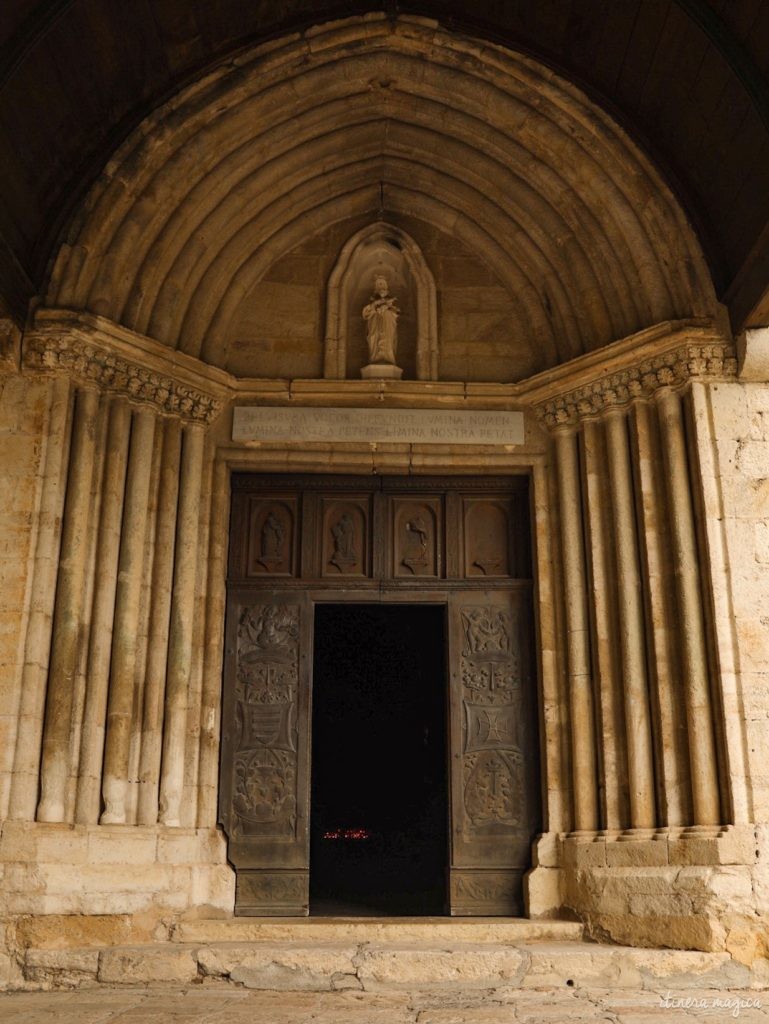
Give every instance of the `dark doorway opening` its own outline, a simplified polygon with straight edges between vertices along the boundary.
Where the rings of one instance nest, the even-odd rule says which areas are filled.
[[[433,605],[318,604],[315,611],[311,812],[310,913],[350,915],[438,915],[446,913],[448,860],[447,709],[445,608]]]

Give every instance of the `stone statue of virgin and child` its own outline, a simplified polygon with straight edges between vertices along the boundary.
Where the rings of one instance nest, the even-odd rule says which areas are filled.
[[[362,315],[367,324],[367,342],[369,354],[369,365],[364,367],[361,372],[364,378],[374,378],[378,377],[396,379],[400,378],[402,371],[396,364],[397,340],[397,324],[400,313],[396,299],[389,294],[388,280],[382,276],[376,276],[374,283],[374,293],[368,303],[363,307]]]

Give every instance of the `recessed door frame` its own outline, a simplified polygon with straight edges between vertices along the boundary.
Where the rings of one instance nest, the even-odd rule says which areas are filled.
[[[531,583],[503,575],[489,579],[477,558],[450,580],[441,580],[436,549],[433,575],[416,585],[403,579],[388,579],[382,559],[397,577],[401,562],[393,559],[392,534],[386,544],[359,556],[361,578],[313,584],[297,577],[295,553],[285,565],[256,566],[260,578],[230,588],[224,711],[224,750],[221,786],[223,824],[230,837],[230,857],[238,869],[237,913],[303,914],[307,912],[310,701],[314,604],[327,601],[363,603],[390,602],[446,605],[449,616],[450,708],[451,896],[452,914],[520,913],[520,878],[528,863],[529,834],[522,858],[519,841],[514,868],[501,835],[521,824],[513,820],[511,786],[521,786],[524,775],[511,750],[514,695],[504,698],[504,682],[513,672],[510,629],[516,628],[525,676],[531,676],[530,699],[536,701],[536,672],[529,652]],[[248,828],[268,830],[262,835],[236,836],[241,821],[233,828],[232,800],[243,803],[244,771],[240,769],[234,795],[232,777],[227,777],[227,752],[233,741],[235,674],[232,654],[246,632],[246,657],[255,660],[258,673],[296,677],[293,692],[261,694],[257,700],[285,700],[284,721],[279,722],[279,707],[247,706],[241,695],[234,710],[249,717],[248,735],[274,745],[253,755],[247,771],[249,799],[258,803],[262,820],[249,822]],[[463,478],[453,481],[447,494],[477,492],[474,501],[492,503],[504,482]],[[312,484],[317,490],[329,485],[350,501],[350,519],[361,500],[355,480],[315,478]],[[274,802],[286,811],[290,786],[294,786],[295,810],[281,821],[265,821],[261,793],[274,793]],[[458,677],[473,670],[477,693],[483,679],[491,679],[491,690],[472,702]],[[313,514],[302,520],[303,539],[323,521],[323,503],[317,503]],[[382,532],[383,503],[371,500],[370,522]],[[415,494],[434,492],[438,482],[423,479]],[[274,496],[287,481],[272,477],[269,484]],[[342,556],[335,549],[331,558],[325,550],[321,557],[334,565]],[[471,792],[472,815],[458,796]],[[288,646],[282,652],[269,644],[282,637]],[[541,761],[535,744],[529,755],[529,764]],[[244,594],[252,606],[232,607]],[[266,562],[265,550],[258,550],[256,562]],[[308,556],[317,568],[318,548]],[[296,750],[288,734],[297,729]],[[284,570],[286,576],[278,581],[272,574]],[[467,729],[477,734],[468,746]],[[483,707],[483,700],[496,702],[495,708]],[[497,784],[501,787],[494,798],[489,794]],[[531,805],[527,821],[536,819]],[[445,557],[457,554],[446,547]]]

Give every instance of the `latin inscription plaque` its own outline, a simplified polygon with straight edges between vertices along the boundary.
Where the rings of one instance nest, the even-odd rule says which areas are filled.
[[[298,408],[240,406],[234,409],[233,426],[233,441],[244,443],[305,441],[312,442],[342,442],[498,445],[518,445],[524,443],[524,414],[518,411],[418,410],[384,409]]]

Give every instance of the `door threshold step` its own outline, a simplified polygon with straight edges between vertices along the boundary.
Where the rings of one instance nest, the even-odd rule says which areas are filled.
[[[525,990],[644,990],[658,992],[682,990],[747,990],[769,986],[766,961],[757,961],[753,969],[737,962],[729,954],[619,947],[576,941],[458,942],[439,938],[390,942],[327,941],[315,938],[306,929],[304,941],[164,942],[133,946],[68,949],[29,949],[19,953],[6,988],[13,990],[46,990],[104,986],[236,986],[264,991],[315,992],[348,990],[371,993],[437,991],[445,993],[474,992],[512,993]]]
[[[556,920],[532,920],[523,918],[475,917],[340,917],[287,918],[243,917],[183,921],[175,927],[172,938],[179,942],[228,942],[232,941],[285,942],[323,942],[348,941],[357,943],[368,942],[435,941],[515,944],[519,942],[558,941],[577,941],[583,938],[584,928],[580,922]]]

